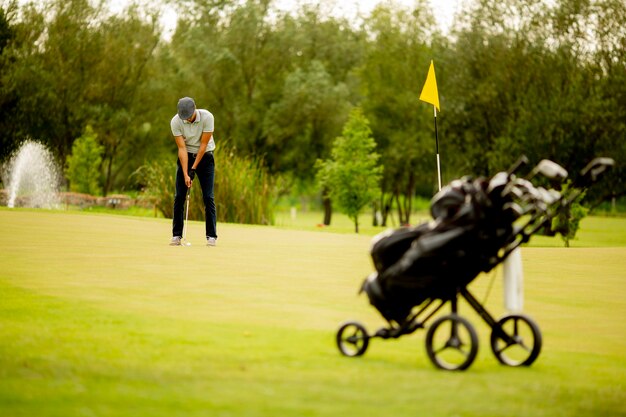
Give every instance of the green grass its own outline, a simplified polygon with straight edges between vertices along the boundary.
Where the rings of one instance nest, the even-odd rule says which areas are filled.
[[[203,223],[192,221],[188,235],[193,247],[167,247],[171,221],[165,219],[1,208],[0,217],[0,416],[273,416],[626,416],[626,303],[626,219],[586,218],[572,248],[550,247],[546,237],[523,250],[525,273],[525,310],[538,322],[544,337],[543,351],[533,366],[521,369],[499,366],[490,351],[488,327],[463,303],[460,310],[478,329],[481,346],[477,360],[467,372],[453,373],[435,370],[426,357],[423,331],[397,340],[374,340],[362,358],[342,358],[334,344],[335,331],[342,320],[357,319],[373,331],[384,322],[357,290],[363,278],[372,270],[367,248],[374,229],[356,236],[341,221],[319,233],[315,223],[307,224],[304,231],[287,224],[271,227],[219,224],[219,247],[203,247]],[[470,287],[481,302],[494,284],[485,305],[496,317],[502,313],[501,277],[491,274],[479,277]]]
[[[296,211],[295,216],[288,210],[280,210],[275,213],[275,226],[284,229],[290,229],[310,231],[320,231],[334,233],[347,233],[354,234],[355,230],[354,221],[343,214],[339,212],[333,212],[330,226],[323,226],[323,212],[316,210],[300,211]],[[385,228],[372,226],[372,213],[362,213],[359,217],[359,234],[372,236],[386,229]],[[414,224],[430,220],[430,216],[429,212],[424,210],[413,214],[411,219]],[[391,219],[387,222],[389,228],[399,227],[398,222]],[[397,219],[396,215],[393,219]]]
[[[65,206],[63,210],[83,213],[96,214],[113,214],[117,215],[141,217],[164,218],[163,214],[155,208],[149,208],[138,206],[130,206],[126,208],[114,208],[94,205],[94,206],[81,207],[77,206]]]

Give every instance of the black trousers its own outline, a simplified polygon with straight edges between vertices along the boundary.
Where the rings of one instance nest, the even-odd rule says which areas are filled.
[[[212,237],[217,238],[216,225],[216,208],[214,198],[214,188],[215,164],[213,152],[206,152],[196,168],[196,176],[200,184],[202,192],[205,211],[206,237]],[[172,235],[182,237],[185,213],[186,194],[188,189],[185,183],[182,167],[179,159],[177,160],[176,189],[174,203],[173,224]],[[194,162],[197,154],[188,153],[188,174]]]

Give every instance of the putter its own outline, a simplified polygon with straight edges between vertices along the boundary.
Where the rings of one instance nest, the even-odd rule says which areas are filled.
[[[189,206],[190,194],[191,187],[189,187],[187,192],[186,199],[186,208],[185,221],[183,227],[183,233],[181,245],[184,246],[191,246],[191,244],[186,238],[187,227]]]

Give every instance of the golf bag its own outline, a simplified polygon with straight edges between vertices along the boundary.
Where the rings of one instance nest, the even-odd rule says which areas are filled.
[[[430,299],[450,300],[462,288],[466,286],[482,272],[487,272],[503,261],[516,247],[529,240],[530,236],[546,226],[559,211],[568,207],[577,195],[562,195],[556,190],[536,186],[530,181],[538,172],[552,182],[564,181],[568,173],[561,167],[546,159],[536,166],[527,179],[517,177],[514,173],[528,161],[523,158],[508,171],[500,172],[492,177],[474,179],[466,177],[453,181],[436,194],[431,202],[432,221],[413,227],[403,228],[381,234],[374,238],[370,252],[376,270],[363,283],[361,290],[367,294],[370,302],[387,321],[402,324],[409,316],[413,308]],[[597,158],[584,169],[580,178],[594,181],[599,173],[592,171],[612,165],[613,161],[606,158]]]

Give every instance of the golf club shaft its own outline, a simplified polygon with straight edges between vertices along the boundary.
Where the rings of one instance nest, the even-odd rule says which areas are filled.
[[[185,221],[183,229],[183,240],[186,240],[186,235],[188,219],[189,204],[190,196],[190,187],[187,192],[186,201],[186,208]]]

